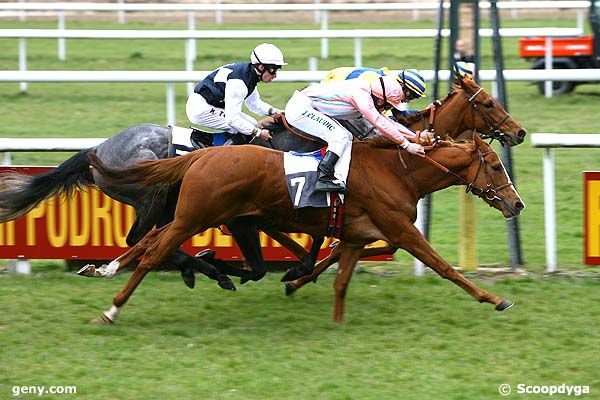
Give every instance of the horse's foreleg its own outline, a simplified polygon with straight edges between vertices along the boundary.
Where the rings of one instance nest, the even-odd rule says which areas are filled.
[[[339,250],[339,246],[338,244],[327,257],[317,263],[314,268],[312,273],[308,275],[302,277],[293,281],[285,282],[285,292],[287,296],[292,294],[307,283],[311,282],[316,280],[319,275],[324,272],[327,268],[333,264],[338,261],[340,252]]]
[[[262,231],[278,242],[300,260],[304,260],[304,259],[311,254],[304,247],[299,244],[293,239],[287,235],[281,232],[266,228]]]
[[[406,224],[397,239],[393,241],[394,245],[403,248],[432,269],[443,278],[450,280],[460,287],[478,301],[491,303],[496,306],[496,310],[501,311],[513,306],[513,302],[491,294],[480,288],[457,271],[434,250],[424,237],[414,225],[410,224]]]
[[[318,254],[322,245],[324,241],[324,236],[312,236],[312,244],[307,257],[302,260],[301,261],[302,266],[298,267],[290,268],[284,275],[281,279],[282,282],[292,281],[300,278],[304,276],[312,274],[315,268],[315,264],[317,260]]]
[[[241,285],[250,280],[259,281],[266,273],[266,269],[259,238],[257,225],[253,218],[238,217],[231,220],[226,224],[234,237],[245,259],[250,265],[253,272],[246,276],[242,276],[241,281]]]
[[[331,254],[316,264],[313,272],[309,275],[302,277],[291,282],[286,282],[286,295],[290,295],[308,283],[316,280],[320,274],[324,272],[325,270],[338,261],[340,253],[337,246],[333,250]],[[385,246],[365,248],[361,250],[360,258],[369,257],[387,254],[393,254],[398,248],[388,244]]]
[[[219,270],[216,266],[200,258],[193,257],[185,252],[181,249],[177,249],[174,253],[169,256],[168,261],[174,264],[182,271],[186,271],[191,270],[193,275],[193,271],[196,270],[207,276],[209,278],[217,281],[220,287],[226,290],[236,291],[236,287],[228,276],[224,272]],[[194,285],[193,282],[186,282],[186,286],[193,288]],[[182,276],[186,277],[182,272]]]
[[[343,323],[344,319],[344,303],[348,285],[352,276],[352,273],[360,257],[362,248],[361,246],[351,246],[342,242],[337,246],[340,248],[339,265],[339,269],[334,282],[335,299],[334,304],[333,321],[336,323]]]

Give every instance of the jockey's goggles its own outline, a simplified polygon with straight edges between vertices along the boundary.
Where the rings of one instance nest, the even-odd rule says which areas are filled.
[[[265,71],[272,75],[275,75],[280,68],[281,70],[281,66],[276,65],[272,64],[263,64],[264,66]]]
[[[420,96],[411,90],[405,85],[404,84],[403,89],[406,100],[409,101],[414,100],[419,98]]]

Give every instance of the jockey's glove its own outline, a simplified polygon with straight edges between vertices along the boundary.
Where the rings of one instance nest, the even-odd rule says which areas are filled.
[[[270,107],[272,108],[269,108],[268,113],[269,116],[274,116],[274,115],[282,113],[282,111],[274,107]]]
[[[422,156],[426,155],[425,154],[424,148],[420,144],[409,142],[408,141],[408,145],[404,149],[411,154]]]

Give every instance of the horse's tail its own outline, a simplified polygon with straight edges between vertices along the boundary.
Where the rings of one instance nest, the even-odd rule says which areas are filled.
[[[194,162],[206,154],[206,150],[199,150],[174,158],[154,160],[143,160],[124,168],[113,169],[104,165],[97,155],[91,151],[88,155],[89,163],[94,169],[110,182],[117,184],[134,184],[143,186],[162,185],[167,185],[176,183],[182,180],[186,172]]]
[[[92,149],[85,149],[63,162],[58,167],[47,173],[33,176],[15,172],[8,172],[0,175],[0,223],[17,219],[25,215],[44,200],[56,194],[72,195],[75,189],[92,186],[94,182],[89,166],[87,155]]]

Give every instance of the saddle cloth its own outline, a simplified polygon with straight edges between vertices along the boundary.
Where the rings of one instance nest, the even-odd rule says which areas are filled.
[[[321,150],[309,153],[287,152],[284,153],[284,170],[288,189],[294,208],[315,207],[331,207],[331,200],[328,192],[315,191],[315,187],[317,179],[317,167],[322,158]],[[343,195],[340,195],[341,200],[343,201]]]
[[[172,157],[185,154],[197,149],[193,144],[191,140],[192,130],[191,128],[186,128],[175,126],[169,126],[170,133],[169,138],[169,157]]]
[[[185,154],[198,149],[215,146],[219,146],[233,144],[243,144],[248,143],[250,136],[239,134],[233,134],[226,132],[209,132],[193,128],[186,128],[175,126],[169,126],[169,158],[172,157]]]

